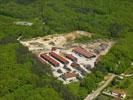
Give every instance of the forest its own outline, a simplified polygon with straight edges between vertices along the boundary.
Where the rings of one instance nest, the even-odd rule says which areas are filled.
[[[0,99],[3,100],[83,100],[84,97],[94,89],[97,87],[97,83],[100,82],[105,74],[110,73],[120,74],[124,72],[133,65],[130,64],[133,62],[133,25],[133,1],[131,0],[0,0]],[[36,56],[29,52],[27,48],[21,45],[16,39],[20,36],[25,39],[52,34],[58,33],[59,34],[74,31],[76,30],[81,30],[90,32],[94,34],[94,39],[99,38],[103,38],[112,39],[117,42],[115,44],[107,55],[103,56],[101,61],[97,65],[92,74],[87,75],[84,79],[79,82],[68,85],[63,85],[62,83],[52,76],[51,69],[49,65],[43,64],[38,60]],[[34,24],[31,26],[20,26],[13,23],[19,21],[24,21],[31,22]],[[80,42],[85,43],[90,41],[88,37],[82,37],[75,42]]]

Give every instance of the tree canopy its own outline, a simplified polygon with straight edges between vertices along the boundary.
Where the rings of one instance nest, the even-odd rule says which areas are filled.
[[[0,99],[7,100],[19,100],[21,97],[21,100],[29,99],[30,100],[63,100],[79,100],[85,98],[86,94],[90,92],[97,87],[97,83],[101,81],[105,73],[112,72],[118,74],[122,73],[129,67],[133,61],[133,24],[133,12],[133,4],[132,0],[0,0]],[[42,64],[36,57],[36,56],[29,52],[27,48],[21,45],[17,40],[18,36],[22,36],[22,38],[31,38],[39,36],[43,36],[56,33],[60,34],[66,32],[74,31],[79,30],[87,31],[93,33],[96,37],[101,38],[105,38],[112,39],[117,42],[109,52],[109,54],[105,55],[97,66],[95,70],[92,74],[88,75],[82,80],[77,84],[72,85],[75,88],[71,88],[71,85],[69,86],[63,85],[62,83],[52,76],[51,70],[50,66],[46,64]],[[34,24],[31,26],[26,26],[16,25],[15,23],[21,21],[26,21]],[[74,41],[85,43],[90,41],[90,38],[86,37],[82,37]],[[120,87],[124,87],[122,83]]]

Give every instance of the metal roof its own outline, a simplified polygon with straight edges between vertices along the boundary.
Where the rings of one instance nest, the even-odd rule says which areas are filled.
[[[76,47],[72,50],[75,52],[81,55],[82,55],[87,58],[95,57],[95,55],[89,52],[85,49],[79,46],[80,47]]]
[[[76,77],[76,73],[72,72],[66,72],[68,73],[64,73],[64,77],[67,78],[71,78]]]
[[[77,58],[75,57],[71,54],[67,54],[65,55],[66,57],[67,58],[73,61],[77,61]]]
[[[54,66],[59,66],[59,63],[47,55],[45,54],[41,54],[40,57],[52,64]]]
[[[59,61],[64,64],[68,64],[70,62],[68,61],[62,57],[57,54],[53,52],[48,53],[53,57]]]

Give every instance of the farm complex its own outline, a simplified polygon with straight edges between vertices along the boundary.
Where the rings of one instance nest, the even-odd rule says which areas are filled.
[[[101,40],[96,40],[92,42],[92,41],[88,43],[83,44],[74,42],[74,39],[78,38],[78,37],[83,35],[91,37],[91,33],[80,31],[70,33],[61,35],[50,36],[34,38],[30,40],[24,40],[20,41],[24,46],[28,47],[30,51],[31,51],[38,56],[39,59],[46,63],[50,64],[54,77],[56,77],[60,80],[63,81],[64,84],[69,84],[69,83],[77,81],[81,79],[86,75],[89,73],[91,73],[91,69],[93,69],[94,68],[96,63],[100,60],[101,56],[106,54],[111,47],[112,46],[112,42],[108,40],[105,41]]]

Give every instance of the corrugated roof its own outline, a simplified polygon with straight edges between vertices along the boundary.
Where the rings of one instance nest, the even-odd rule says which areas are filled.
[[[46,54],[42,54],[39,56],[53,65],[55,66],[59,66],[59,63],[47,55]]]
[[[76,74],[73,72],[68,72],[64,74],[65,79],[66,78],[69,78],[76,77]]]
[[[73,61],[77,61],[77,58],[75,57],[71,54],[66,54],[66,57],[71,60]]]
[[[50,52],[50,55],[56,59],[64,64],[66,64],[70,62],[68,61],[62,57],[57,54],[53,52]]]
[[[80,47],[76,47],[72,50],[75,52],[82,55],[87,58],[90,58],[95,56],[95,55],[89,52],[85,49],[79,46]]]

